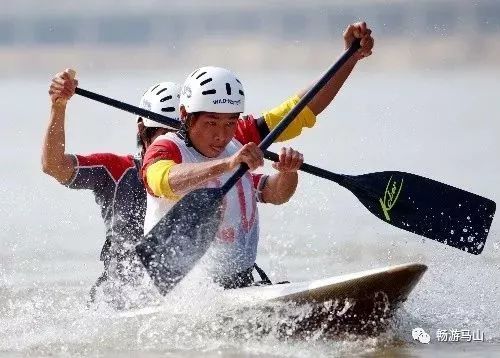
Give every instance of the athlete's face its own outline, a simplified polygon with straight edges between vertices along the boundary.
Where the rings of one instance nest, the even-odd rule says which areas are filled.
[[[239,113],[229,114],[214,113],[208,112],[204,112],[196,115],[191,121],[189,129],[189,137],[196,149],[205,156],[211,158],[218,157],[235,135]]]

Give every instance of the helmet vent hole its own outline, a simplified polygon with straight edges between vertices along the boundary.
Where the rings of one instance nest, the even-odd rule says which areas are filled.
[[[160,100],[160,102],[164,102],[173,98],[171,97],[173,96],[169,95],[165,97]]]
[[[175,110],[175,108],[173,107],[165,107],[167,108],[162,108],[161,111],[164,112],[174,112]]]
[[[198,79],[207,73],[206,71],[201,73],[195,78]]]
[[[163,88],[157,92],[156,95],[160,95],[161,93],[167,90],[167,88]]]
[[[244,92],[241,90],[239,90],[239,94],[242,96],[244,96]]]
[[[210,89],[212,90],[207,90],[202,92],[203,95],[214,94],[216,93],[216,90],[214,89]]]
[[[152,92],[161,85],[159,84],[158,84],[152,88],[151,91]]]
[[[226,83],[226,91],[228,95],[231,95],[231,87],[229,83]]]
[[[209,78],[205,80],[200,83],[200,86],[202,86],[212,81],[212,78]]]

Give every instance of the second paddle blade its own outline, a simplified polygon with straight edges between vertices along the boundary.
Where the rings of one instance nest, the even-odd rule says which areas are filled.
[[[413,174],[395,171],[385,171],[356,176],[345,176],[344,186],[356,195],[363,205],[377,217],[392,225],[405,230],[440,242],[473,254],[480,254],[483,250],[496,209],[496,205],[493,201],[475,194],[423,177]]]
[[[220,189],[198,189],[187,194],[177,203],[171,209],[145,237],[143,242],[136,246],[136,252],[160,292],[164,295],[170,291],[177,283],[181,281],[205,253],[215,237],[221,220],[221,207],[223,196]]]

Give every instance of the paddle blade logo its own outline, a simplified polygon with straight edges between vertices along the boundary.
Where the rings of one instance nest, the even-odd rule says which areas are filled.
[[[401,192],[403,185],[403,178],[398,186],[398,181],[392,179],[392,175],[387,184],[383,198],[378,198],[385,218],[389,222],[391,221],[389,213],[396,203]]]

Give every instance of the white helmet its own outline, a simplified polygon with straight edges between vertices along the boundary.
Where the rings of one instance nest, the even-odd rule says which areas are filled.
[[[227,113],[243,113],[245,98],[242,84],[232,72],[226,69],[218,67],[208,66],[196,70],[188,76],[182,88],[180,100],[180,105],[184,106],[188,113],[200,112]]]
[[[143,95],[140,102],[140,107],[161,115],[167,116],[180,122],[179,117],[179,109],[180,85],[172,82],[161,82],[150,87]],[[163,124],[162,124],[147,118],[143,118],[144,127],[158,127],[172,129],[179,129]]]

